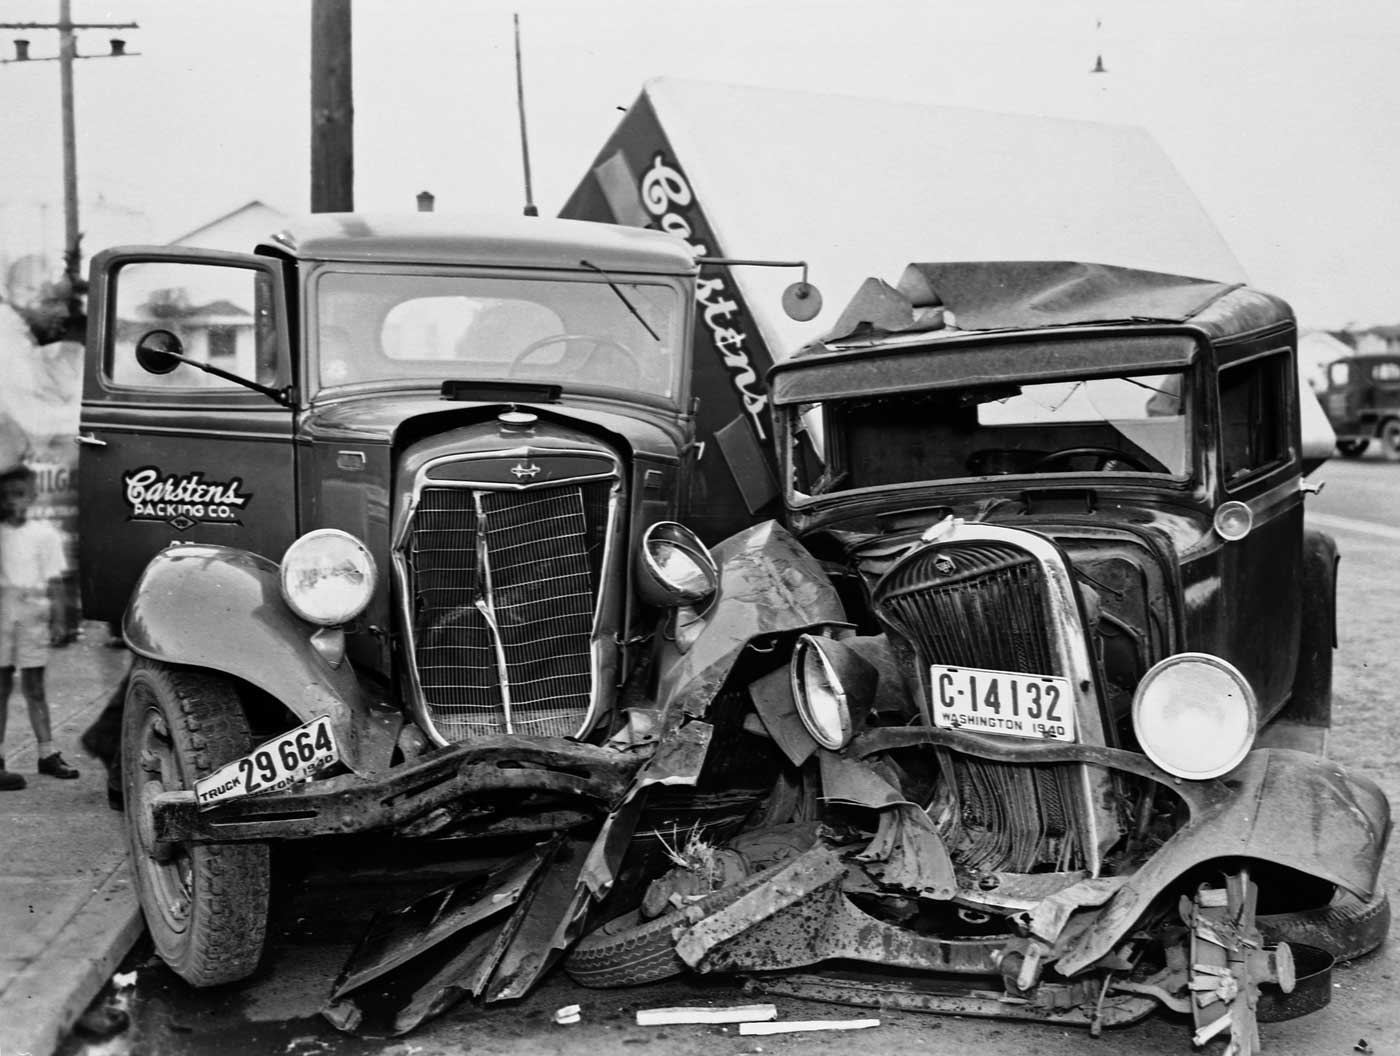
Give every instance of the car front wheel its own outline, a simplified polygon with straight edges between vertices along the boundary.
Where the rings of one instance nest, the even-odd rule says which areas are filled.
[[[180,844],[156,841],[153,823],[153,802],[162,792],[192,789],[195,781],[249,750],[251,734],[236,691],[227,679],[211,673],[139,659],[131,672],[123,717],[123,781],[129,842],[138,896],[156,951],[175,973],[195,987],[208,987],[243,979],[255,970],[263,950],[269,907],[269,849],[264,843]]]
[[[1388,461],[1400,461],[1400,419],[1390,419],[1385,422],[1381,429],[1379,436],[1380,447],[1383,455]]]

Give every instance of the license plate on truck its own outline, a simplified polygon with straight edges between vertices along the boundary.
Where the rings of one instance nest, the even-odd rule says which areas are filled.
[[[329,717],[322,716],[272,739],[196,782],[194,787],[198,808],[205,809],[227,799],[278,790],[307,779],[340,759]]]
[[[934,722],[936,727],[983,733],[1072,742],[1076,739],[1074,702],[1069,681],[1061,677],[1035,675],[984,669],[930,665],[930,682]]]

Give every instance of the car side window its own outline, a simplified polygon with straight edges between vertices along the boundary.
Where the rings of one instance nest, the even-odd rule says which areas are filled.
[[[1330,386],[1336,388],[1345,387],[1348,383],[1350,371],[1350,365],[1342,360],[1331,364],[1328,368],[1328,374]]]
[[[1372,380],[1382,383],[1393,384],[1400,380],[1400,362],[1384,361],[1375,364],[1372,370]]]
[[[153,330],[167,330],[178,336],[185,356],[264,384],[274,384],[278,373],[270,275],[254,268],[178,261],[139,261],[123,264],[110,283],[112,314],[103,368],[111,384],[168,391],[222,389],[240,390],[239,385],[184,364],[165,375],[152,375],[138,364],[134,350],[141,337]]]
[[[1288,439],[1288,409],[1293,398],[1290,389],[1290,359],[1286,352],[1279,351],[1222,369],[1219,375],[1222,458],[1227,485],[1242,481],[1287,461],[1291,454]]]

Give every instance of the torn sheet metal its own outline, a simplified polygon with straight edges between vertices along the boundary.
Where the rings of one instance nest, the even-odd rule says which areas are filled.
[[[444,904],[441,892],[377,922],[351,959],[322,1015],[338,1029],[375,1036],[395,1036],[406,1032],[470,994],[478,994],[513,938],[540,877],[547,873],[564,842],[561,834],[510,863],[497,874],[496,882],[481,889],[474,900],[463,899],[461,905]]]
[[[749,683],[748,691],[765,729],[774,742],[795,767],[800,767],[819,748],[798,714],[791,686],[791,675],[788,667],[782,666]]]
[[[1026,916],[1030,934],[1052,946],[1058,940],[1073,912],[1080,908],[1101,906],[1123,885],[1127,878],[1123,875],[1082,880],[1041,901]]]
[[[861,961],[892,967],[983,974],[995,974],[1003,936],[952,940],[924,935],[877,918],[858,908],[843,892],[845,866],[830,848],[819,845],[780,868],[761,886],[692,926],[677,940],[676,951],[681,959],[700,972],[765,971],[804,967],[829,959]]]
[[[522,997],[555,962],[564,947],[573,937],[571,925],[579,924],[589,901],[588,888],[579,881],[585,861],[585,847],[580,841],[564,845],[534,886],[530,900],[517,911],[518,922],[511,938],[480,995],[487,1003]]]
[[[857,858],[866,863],[866,870],[886,887],[934,900],[950,900],[959,890],[951,858],[932,821],[922,809],[911,803],[900,803],[881,813],[877,833],[865,850]]]

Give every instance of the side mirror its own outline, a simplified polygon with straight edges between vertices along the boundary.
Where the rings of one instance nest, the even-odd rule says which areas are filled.
[[[157,329],[146,333],[138,340],[135,350],[136,360],[143,370],[154,375],[166,375],[175,370],[182,362],[183,346],[178,336],[169,330]]]

